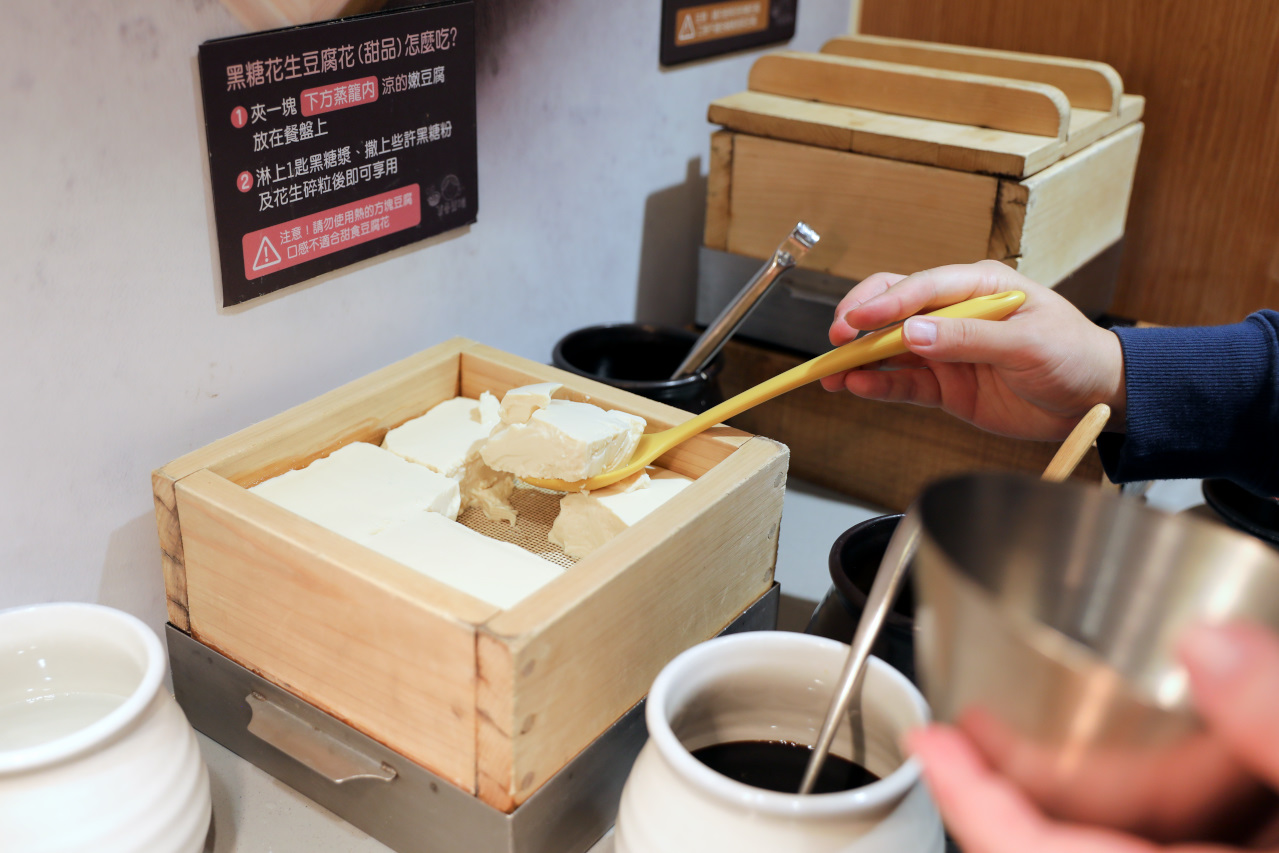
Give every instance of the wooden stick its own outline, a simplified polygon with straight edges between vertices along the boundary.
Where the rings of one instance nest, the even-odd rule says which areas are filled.
[[[1096,405],[1085,414],[1064,441],[1042,475],[1043,480],[1051,482],[1061,482],[1068,478],[1091,447],[1108,421],[1111,411],[1108,405],[1102,403]]]

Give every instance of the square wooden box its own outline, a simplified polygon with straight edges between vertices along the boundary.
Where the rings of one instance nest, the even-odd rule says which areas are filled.
[[[712,134],[704,243],[708,248],[767,259],[799,220],[819,232],[822,240],[800,263],[805,268],[857,281],[877,271],[908,273],[941,265],[995,258],[1052,287],[1122,238],[1143,130],[1144,98],[1124,93],[1118,73],[1102,63],[864,36],[831,39],[818,54],[784,51],[764,55],[752,66],[747,91],[716,100],[709,106],[708,120],[725,128]]]
[[[454,338],[173,461],[152,474],[170,620],[174,627],[503,811],[513,810],[644,695],[660,668],[682,650],[715,635],[771,587],[789,453],[784,445],[722,426],[689,440],[657,462],[697,480],[693,485],[518,605],[505,611],[430,579],[248,492],[247,487],[328,454],[353,440],[380,442],[387,431],[446,399],[544,381],[562,382],[569,397],[642,415],[655,431],[690,417],[685,412],[463,339]]]

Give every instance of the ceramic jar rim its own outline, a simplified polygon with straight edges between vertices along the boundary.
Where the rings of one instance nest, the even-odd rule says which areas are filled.
[[[138,684],[121,705],[89,725],[51,741],[8,751],[0,750],[0,774],[17,773],[48,766],[75,756],[109,739],[125,728],[144,711],[161,687],[166,666],[166,656],[158,637],[140,619],[122,611],[99,604],[76,602],[54,602],[21,606],[0,610],[0,631],[7,621],[27,617],[32,614],[54,615],[64,613],[115,622],[142,644],[146,658],[145,666]]]
[[[761,789],[729,778],[709,768],[691,754],[676,737],[667,720],[666,707],[671,691],[684,678],[700,669],[706,660],[722,654],[727,647],[748,655],[752,648],[792,646],[797,654],[820,652],[836,654],[841,662],[846,658],[848,646],[837,641],[811,635],[778,631],[760,631],[721,636],[696,645],[677,656],[661,671],[650,689],[645,711],[649,735],[662,755],[678,772],[718,798],[756,811],[779,815],[819,817],[844,815],[851,811],[876,808],[901,799],[920,781],[921,767],[917,758],[910,756],[895,770],[876,782],[847,791],[810,795],[789,794]],[[909,680],[882,661],[872,657],[869,662],[880,677],[886,677],[907,694],[919,715],[921,724],[930,721],[930,712],[926,701]]]

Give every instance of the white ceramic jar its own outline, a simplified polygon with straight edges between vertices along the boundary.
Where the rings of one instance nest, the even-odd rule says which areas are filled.
[[[854,735],[851,725],[843,725],[831,752],[863,764],[881,780],[850,791],[806,796],[764,790],[735,781],[708,768],[690,753],[705,746],[736,741],[778,740],[814,744],[849,647],[824,638],[775,630],[719,637],[689,649],[667,665],[654,682],[645,707],[649,738],[629,775],[622,794],[615,834],[616,853],[702,853],[706,851],[816,853],[942,853],[945,839],[939,815],[921,779],[918,761],[903,754],[899,744],[904,732],[929,720],[928,704],[906,678],[876,658],[870,659],[862,699],[863,724]]]
[[[197,853],[204,848],[212,811],[208,775],[192,728],[163,683],[167,660],[157,635],[136,617],[104,606],[60,602],[0,611],[0,848],[28,853]]]

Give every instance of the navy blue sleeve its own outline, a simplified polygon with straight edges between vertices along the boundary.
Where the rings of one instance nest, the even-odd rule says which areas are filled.
[[[1154,479],[1227,478],[1261,495],[1279,496],[1279,312],[1264,310],[1251,315],[1243,323],[1212,327],[1147,328],[1114,328],[1124,352],[1127,401],[1126,434],[1105,433],[1097,442],[1106,472],[1114,482]]]

